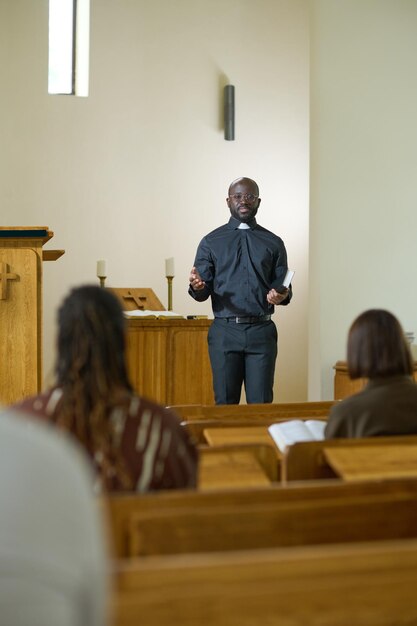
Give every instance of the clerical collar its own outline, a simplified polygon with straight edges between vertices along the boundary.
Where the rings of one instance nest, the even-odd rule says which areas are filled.
[[[230,216],[228,224],[229,228],[234,229],[239,229],[237,228],[246,229],[252,229],[256,228],[257,224],[256,219],[252,218],[249,222],[245,223],[239,220],[232,216]]]

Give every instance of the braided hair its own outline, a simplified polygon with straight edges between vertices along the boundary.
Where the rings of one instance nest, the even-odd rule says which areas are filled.
[[[62,390],[62,398],[57,409],[55,420],[59,426],[72,432],[93,457],[104,484],[117,478],[128,489],[130,481],[119,448],[115,445],[113,428],[110,418],[111,410],[131,396],[133,391],[127,372],[125,356],[125,321],[122,308],[116,296],[109,291],[100,287],[87,285],[72,289],[58,310],[58,326],[56,376],[58,385]]]

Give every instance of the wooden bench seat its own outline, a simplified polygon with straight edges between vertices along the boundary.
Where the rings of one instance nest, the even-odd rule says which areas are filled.
[[[114,619],[111,626],[196,626],[200,625],[209,626],[394,626],[417,624],[416,580],[417,576],[417,540],[403,540],[358,544],[260,550],[224,553],[156,557],[120,562],[115,567]]]
[[[110,535],[115,556],[122,558],[129,554],[129,540],[131,529],[131,520],[147,514],[175,514],[182,511],[198,511],[208,509],[213,513],[226,507],[239,519],[240,511],[261,506],[290,504],[300,502],[335,502],[354,497],[368,498],[377,496],[404,495],[411,499],[417,500],[417,479],[398,479],[386,481],[373,481],[353,483],[345,483],[338,480],[330,481],[310,481],[303,483],[292,483],[288,486],[283,487],[276,483],[268,487],[256,488],[213,490],[214,491],[180,490],[150,493],[145,495],[127,494],[113,494],[101,499],[107,515]],[[322,518],[319,522],[325,530],[326,524]]]

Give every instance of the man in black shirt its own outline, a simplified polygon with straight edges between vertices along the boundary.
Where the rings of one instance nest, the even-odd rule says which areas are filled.
[[[199,244],[190,277],[189,293],[196,301],[205,301],[210,295],[215,319],[209,330],[208,341],[216,404],[239,404],[243,382],[245,386],[247,403],[261,403],[272,402],[275,364],[277,353],[277,329],[271,318],[275,305],[288,305],[292,296],[292,288],[282,287],[287,270],[287,256],[284,244],[281,238],[257,224],[255,217],[261,201],[257,183],[249,178],[240,178],[231,183],[226,201],[231,213],[229,222],[206,235]]]

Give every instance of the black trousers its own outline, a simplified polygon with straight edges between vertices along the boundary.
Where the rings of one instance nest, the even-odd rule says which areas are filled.
[[[275,366],[277,354],[277,330],[274,322],[269,321],[252,324],[238,324],[230,320],[219,318],[215,318],[209,330],[208,337],[208,345],[212,371],[215,400],[216,404],[239,404],[241,395],[242,383],[245,387],[247,403],[270,403],[273,399],[273,389]]]

